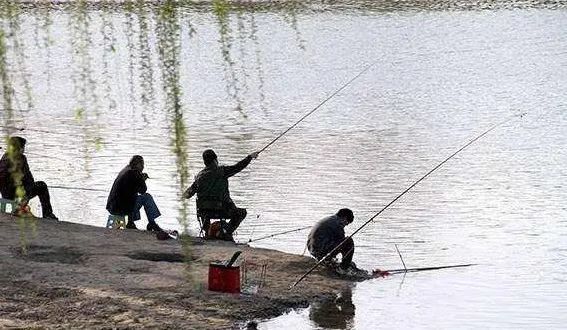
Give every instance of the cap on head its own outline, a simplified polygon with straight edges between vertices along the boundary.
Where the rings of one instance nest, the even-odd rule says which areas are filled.
[[[205,165],[208,166],[211,164],[216,160],[217,160],[217,156],[215,152],[212,149],[208,149],[204,151],[202,155],[203,159]]]
[[[8,146],[9,148],[13,148],[13,150],[21,150],[25,147],[26,141],[26,139],[22,137],[16,136],[11,136],[8,140]]]
[[[348,223],[350,224],[354,219],[353,211],[347,208],[342,208],[337,212],[337,216],[344,218],[346,218]]]

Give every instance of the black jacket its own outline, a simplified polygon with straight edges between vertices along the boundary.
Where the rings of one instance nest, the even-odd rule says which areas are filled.
[[[137,196],[140,193],[146,193],[147,188],[144,177],[142,172],[134,169],[127,165],[118,175],[114,182],[107,201],[106,209],[113,215],[123,215],[121,216],[129,215],[133,212]]]
[[[25,155],[14,156],[12,160],[9,158],[7,153],[5,153],[0,160],[0,191],[3,198],[12,199],[16,198],[16,189],[17,187],[15,178],[21,175],[21,185],[25,191],[31,191],[34,183],[34,179],[29,167],[27,159]]]
[[[226,204],[233,204],[229,190],[228,178],[240,172],[251,162],[252,158],[248,156],[236,164],[231,166],[221,166],[211,165],[200,171],[192,185],[188,189],[185,194],[189,198],[196,194],[197,194],[197,199],[203,201],[203,200],[220,201]]]
[[[344,226],[339,219],[339,217],[335,214],[321,220],[314,226],[309,234],[307,244],[309,251],[318,258],[323,256],[329,252],[345,239],[345,235]]]

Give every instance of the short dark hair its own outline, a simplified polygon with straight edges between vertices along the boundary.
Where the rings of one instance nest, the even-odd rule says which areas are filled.
[[[349,224],[350,223],[354,220],[354,216],[353,211],[347,208],[342,208],[337,212],[337,216],[346,218]]]
[[[26,143],[26,139],[22,137],[18,136],[10,136],[8,140],[8,145],[19,150],[20,150],[25,147]]]
[[[213,161],[217,159],[217,156],[215,152],[211,149],[208,149],[204,151],[202,155],[204,163],[207,166],[213,163]]]
[[[138,155],[134,155],[131,159],[129,163],[130,166],[134,166],[135,164],[142,163],[144,160],[142,156]]]

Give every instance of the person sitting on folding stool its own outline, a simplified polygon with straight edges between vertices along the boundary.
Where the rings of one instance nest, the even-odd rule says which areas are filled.
[[[202,222],[201,225],[206,238],[217,238],[230,241],[233,241],[233,233],[247,215],[246,209],[237,207],[230,197],[228,178],[238,173],[248,166],[249,163],[258,156],[259,152],[254,152],[249,155],[236,164],[231,166],[219,166],[216,153],[212,149],[207,149],[202,153],[205,169],[201,170],[190,187],[184,192],[184,197],[188,199],[197,194],[197,199],[196,203],[198,216]],[[225,229],[221,228],[220,232],[210,235],[210,218],[231,219]]]
[[[121,170],[114,182],[108,197],[106,209],[113,215],[124,216],[128,216],[127,229],[137,229],[134,221],[140,220],[140,210],[143,205],[146,212],[148,223],[146,229],[149,231],[154,231],[161,232],[162,230],[155,221],[161,214],[152,196],[147,191],[146,181],[148,178],[148,174],[143,172],[144,166],[144,160],[142,156],[136,155],[131,158],[128,165]]]
[[[16,215],[21,215],[28,214],[29,210],[28,203],[30,199],[38,196],[41,204],[43,218],[48,219],[59,220],[54,214],[50,200],[50,195],[47,184],[42,181],[35,181],[30,169],[25,153],[26,139],[18,136],[13,136],[8,138],[8,147],[6,152],[0,160],[0,192],[3,198],[11,200],[18,200],[20,207],[12,212]]]

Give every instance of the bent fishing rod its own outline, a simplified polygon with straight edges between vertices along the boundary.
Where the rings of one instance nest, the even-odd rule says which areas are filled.
[[[380,60],[377,60],[366,66],[363,70],[358,73],[339,88],[336,90],[322,101],[315,107],[303,116],[291,126],[277,136],[266,145],[262,149],[257,152],[260,153],[264,151],[291,130],[316,111],[335,96],[366,72]]]
[[[449,156],[420,178],[413,183],[396,197],[353,232],[353,233],[344,239],[334,248],[329,252],[296,281],[290,286],[290,290],[292,289],[310,274],[322,263],[337,251],[347,240],[352,239],[352,237],[370,223],[383,212],[408,192],[451,159],[465,149],[498,127],[518,117],[522,118],[526,114],[524,113],[520,114],[514,115],[494,125],[482,133],[471,140]]]

